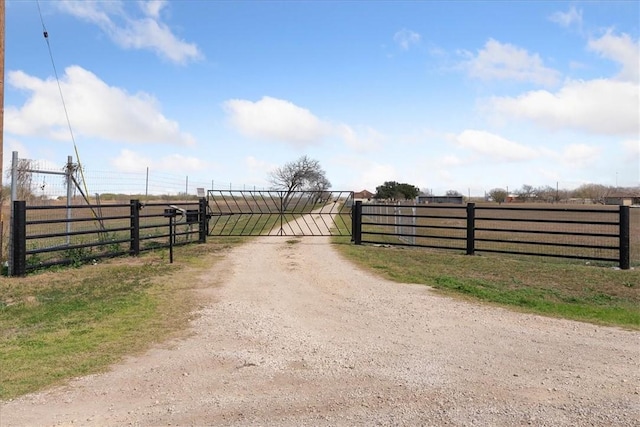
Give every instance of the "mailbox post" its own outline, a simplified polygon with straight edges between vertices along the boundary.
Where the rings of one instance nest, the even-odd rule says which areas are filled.
[[[175,219],[178,213],[178,209],[172,207],[166,208],[163,215],[169,219],[169,255],[170,263],[173,263],[173,251],[175,227]]]

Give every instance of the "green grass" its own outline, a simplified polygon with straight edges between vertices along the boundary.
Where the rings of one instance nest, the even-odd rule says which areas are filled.
[[[189,316],[197,302],[192,291],[201,282],[194,279],[214,263],[228,247],[240,243],[242,239],[219,239],[224,241],[216,244],[194,245],[176,248],[176,262],[168,264],[166,251],[158,251],[135,258],[125,258],[102,264],[75,269],[69,268],[30,275],[24,278],[0,278],[0,399],[7,399],[44,388],[74,377],[100,371],[127,354],[135,353],[184,332]]]
[[[624,271],[569,261],[533,257],[521,258],[505,256],[470,256],[412,248],[361,246],[350,245],[345,238],[335,238],[336,246],[346,258],[384,277],[397,282],[424,284],[431,286],[443,293],[543,315],[635,329],[640,329],[640,269]]]

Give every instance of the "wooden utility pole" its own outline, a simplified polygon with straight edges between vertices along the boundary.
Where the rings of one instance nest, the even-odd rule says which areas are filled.
[[[5,52],[5,0],[0,0],[0,191],[2,190],[3,178],[3,146],[4,141],[3,137],[4,131],[4,76]],[[0,223],[2,218],[0,213]]]
[[[5,42],[5,0],[0,0],[0,261],[3,261],[4,235],[4,218],[3,213],[4,197],[2,196],[3,182],[3,177],[4,171],[3,167],[4,123],[4,86]]]

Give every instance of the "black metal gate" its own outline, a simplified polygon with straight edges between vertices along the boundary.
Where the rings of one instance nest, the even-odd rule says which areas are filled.
[[[208,205],[208,234],[212,236],[256,236],[261,235],[284,236],[350,236],[352,232],[352,219],[353,191],[296,191],[292,192],[272,190],[268,191],[253,191],[209,190],[207,195]]]

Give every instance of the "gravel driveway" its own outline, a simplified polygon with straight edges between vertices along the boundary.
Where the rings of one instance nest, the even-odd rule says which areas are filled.
[[[0,425],[228,425],[327,426],[331,425],[626,426],[640,426],[640,333],[518,313],[440,296],[425,286],[394,284],[361,271],[342,259],[323,237],[301,237],[295,244],[287,237],[266,237],[234,249],[222,264],[215,265],[202,280],[221,283],[202,290],[203,309],[195,315],[189,337],[155,348],[141,356],[128,358],[107,373],[80,378],[66,386],[3,403],[0,412]]]

